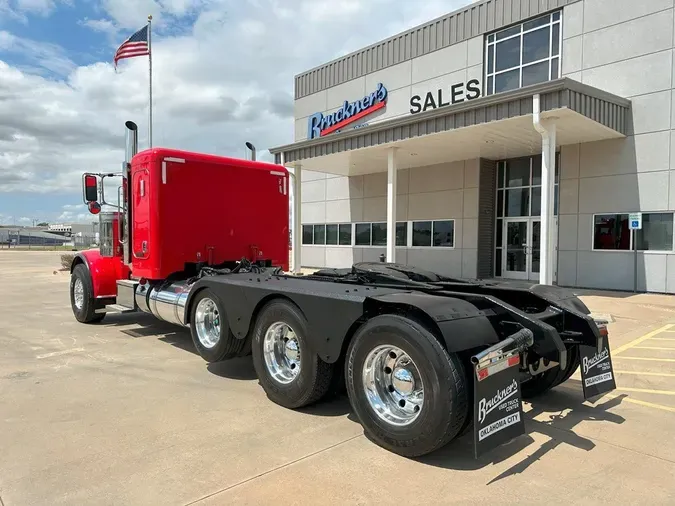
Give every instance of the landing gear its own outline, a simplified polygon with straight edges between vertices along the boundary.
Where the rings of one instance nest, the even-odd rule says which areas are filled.
[[[93,295],[92,281],[88,270],[85,265],[81,263],[75,266],[71,275],[70,286],[70,293],[71,307],[76,320],[82,323],[96,323],[102,321],[106,313],[96,313],[96,300]]]

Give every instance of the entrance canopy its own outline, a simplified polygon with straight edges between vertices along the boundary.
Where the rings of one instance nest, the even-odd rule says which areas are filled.
[[[557,133],[556,142],[558,146],[625,137],[629,127],[631,101],[567,78],[563,78],[504,93],[484,97],[335,134],[271,149],[277,163],[309,170],[347,176],[387,171],[388,148],[397,147],[397,168],[402,169],[477,158],[502,159],[541,153],[542,141],[540,133],[533,127],[534,97],[540,95],[541,120],[550,119],[555,121]]]

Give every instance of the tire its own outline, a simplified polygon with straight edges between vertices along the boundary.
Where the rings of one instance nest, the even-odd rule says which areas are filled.
[[[244,347],[246,339],[237,339],[231,332],[224,307],[220,299],[215,295],[211,289],[207,288],[197,293],[191,303],[190,314],[190,327],[192,340],[199,355],[208,363],[218,362],[237,357]]]
[[[334,372],[334,366],[323,361],[309,346],[307,341],[308,331],[307,320],[295,305],[285,300],[276,300],[267,304],[260,312],[256,320],[252,340],[252,359],[260,384],[271,401],[286,408],[295,409],[309,405],[321,399],[328,392]],[[273,335],[278,331],[277,338]]]
[[[106,313],[96,313],[97,305],[96,300],[93,295],[93,289],[92,282],[89,271],[85,265],[81,263],[74,267],[71,277],[69,290],[70,294],[71,307],[77,322],[90,324],[102,321]]]
[[[419,323],[398,315],[381,315],[370,320],[357,331],[348,349],[345,368],[346,385],[350,402],[363,427],[367,437],[383,448],[406,457],[418,457],[432,452],[447,444],[458,435],[465,425],[470,410],[466,371],[458,356],[448,352],[428,329]],[[423,404],[412,408],[413,414],[403,415],[415,418],[404,425],[385,420],[375,410],[367,398],[363,375],[364,364],[372,351],[381,349],[386,353],[386,346],[396,347],[410,358],[414,364],[412,388],[416,389],[418,376],[423,384]],[[380,369],[378,364],[373,367],[374,372],[380,370],[393,381],[380,394],[383,400],[391,390],[396,369],[388,366],[399,364],[402,359],[399,352],[396,359],[382,359],[395,361]],[[399,390],[394,390],[392,397],[398,395]],[[409,396],[403,406],[409,406]],[[394,413],[400,413],[393,403]]]
[[[580,355],[578,345],[567,349],[568,353],[568,363],[566,368],[561,370],[560,366],[548,370],[540,374],[533,377],[529,380],[522,383],[522,395],[523,399],[531,399],[542,395],[552,389],[568,380],[578,368],[580,364]]]

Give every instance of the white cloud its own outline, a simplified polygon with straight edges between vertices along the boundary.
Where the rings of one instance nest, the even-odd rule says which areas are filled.
[[[141,150],[147,146],[147,123],[148,63],[146,57],[122,61],[117,75],[110,64],[116,45],[144,24],[148,14],[153,15],[154,105],[154,145],[244,157],[247,139],[257,146],[260,159],[269,159],[267,148],[293,141],[293,77],[300,72],[467,4],[468,0],[430,0],[426,2],[388,0],[103,0],[97,19],[79,20],[94,30],[118,34],[109,46],[109,60],[78,68],[58,46],[38,43],[0,31],[0,55],[10,51],[24,56],[30,64],[18,69],[0,60],[0,192],[22,190],[43,193],[60,190],[79,194],[82,171],[117,171],[123,156],[125,120],[138,122]],[[49,8],[53,1],[24,0],[23,9]],[[0,0],[0,11],[10,5],[16,13],[18,4]],[[74,216],[80,211],[64,209],[61,216]],[[56,73],[57,77],[45,75],[45,68]]]

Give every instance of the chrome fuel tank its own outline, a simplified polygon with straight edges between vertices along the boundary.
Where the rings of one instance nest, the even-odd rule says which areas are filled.
[[[135,296],[137,307],[142,311],[153,315],[160,320],[178,325],[185,326],[184,310],[190,290],[190,285],[183,281],[177,281],[170,284],[162,284],[153,286],[148,284],[138,285]]]

